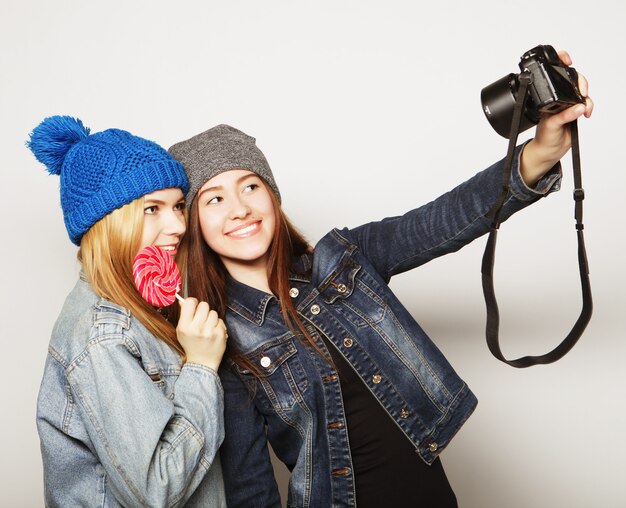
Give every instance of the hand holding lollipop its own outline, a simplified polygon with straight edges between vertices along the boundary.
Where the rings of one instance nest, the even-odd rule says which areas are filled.
[[[133,275],[135,283],[142,297],[151,304],[157,307],[163,307],[171,305],[177,299],[183,303],[183,299],[178,293],[182,286],[181,276],[177,266],[172,256],[160,247],[152,245],[141,249],[135,257],[133,265]]]
[[[225,350],[227,334],[225,325],[214,310],[211,310],[206,302],[199,302],[194,298],[183,299],[178,293],[182,285],[180,273],[171,255],[157,246],[149,246],[140,250],[135,258],[133,266],[133,275],[135,283],[142,297],[151,304],[158,307],[170,306],[176,298],[182,303],[180,319],[176,330],[179,341],[184,350],[189,362],[203,364],[217,371]]]

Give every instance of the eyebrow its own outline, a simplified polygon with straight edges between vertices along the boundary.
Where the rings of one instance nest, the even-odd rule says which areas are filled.
[[[150,198],[146,197],[144,200],[144,205],[147,204],[167,205],[166,201],[160,199]],[[176,204],[180,203],[185,201],[184,197],[179,200],[176,201]]]
[[[214,186],[204,189],[198,193],[197,197],[199,197],[206,192],[214,191],[223,189],[223,186],[219,185],[218,186]],[[249,178],[255,177],[259,176],[255,173],[249,172],[251,173],[243,175],[236,180],[236,184],[240,184],[243,181]]]

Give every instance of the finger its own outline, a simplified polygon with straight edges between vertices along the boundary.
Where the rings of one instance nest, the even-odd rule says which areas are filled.
[[[564,50],[561,50],[557,52],[558,55],[561,60],[565,65],[570,66],[572,65],[572,60],[568,52]]]
[[[223,320],[221,319],[219,319],[217,324],[216,327],[219,330],[223,333],[225,338],[227,339],[228,337],[228,330]]]
[[[588,118],[590,117],[592,113],[594,108],[594,104],[593,100],[589,97],[586,97],[585,112],[585,117]]]
[[[222,319],[219,319],[218,327],[219,326],[221,326],[227,333],[227,327],[225,323]]]
[[[197,304],[194,316],[194,321],[202,326],[206,322],[208,317],[211,312],[207,302],[202,301]]]
[[[583,75],[579,73],[578,76],[578,86],[580,93],[585,98],[588,94],[588,82],[584,75]]]
[[[212,328],[213,328],[217,327],[220,320],[218,315],[216,311],[212,310],[208,313],[206,324]]]
[[[189,298],[185,298],[183,302],[180,302],[181,311],[180,314],[180,321],[187,322],[192,320],[198,303],[197,299],[192,297],[187,297]]]
[[[586,110],[586,106],[582,104],[578,104],[568,108],[559,113],[554,115],[546,120],[559,127],[571,122],[577,119],[584,114]]]

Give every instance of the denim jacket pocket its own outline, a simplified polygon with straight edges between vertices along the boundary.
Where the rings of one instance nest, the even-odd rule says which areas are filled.
[[[263,387],[263,394],[257,393],[256,399],[267,409],[278,411],[291,409],[296,403],[303,401],[302,397],[309,385],[302,365],[298,356],[298,351],[292,334],[288,334],[284,337],[268,342],[246,355],[246,359],[255,367],[255,372],[235,364],[235,368],[238,374],[249,386],[254,384],[255,380]]]
[[[343,261],[340,269],[320,289],[320,293],[326,302],[334,305],[338,313],[344,316],[354,325],[361,328],[378,324],[384,319],[387,311],[387,306],[382,296],[385,291],[374,278],[369,275],[367,271],[361,270],[361,266],[352,256]]]
[[[129,353],[141,364],[142,368],[153,384],[157,388],[171,401],[174,397],[174,387],[180,372],[180,359],[177,354],[167,346],[156,341],[150,336],[145,335],[132,329],[130,315],[126,309],[122,309],[106,301],[101,301],[95,314],[94,321],[96,333],[99,337],[115,335],[121,339]]]

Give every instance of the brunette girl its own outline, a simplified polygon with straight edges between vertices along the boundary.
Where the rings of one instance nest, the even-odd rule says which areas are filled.
[[[280,501],[266,442],[291,471],[288,507],[454,507],[457,501],[438,457],[475,408],[475,396],[389,288],[389,278],[463,247],[489,230],[490,220],[484,217],[500,193],[503,162],[498,162],[434,201],[400,216],[348,229],[333,229],[312,248],[291,224],[281,209],[279,192],[268,163],[251,137],[232,127],[222,124],[173,146],[169,152],[182,162],[189,177],[190,233],[189,292],[207,300],[226,322],[230,337],[227,358],[219,371],[225,390],[225,439],[221,452],[229,507],[280,507]],[[502,211],[502,220],[558,188],[560,180],[559,160],[571,147],[567,123],[592,111],[591,101],[540,121],[533,140],[517,148],[510,185],[511,193]],[[586,82],[581,77],[580,89],[586,97]]]

